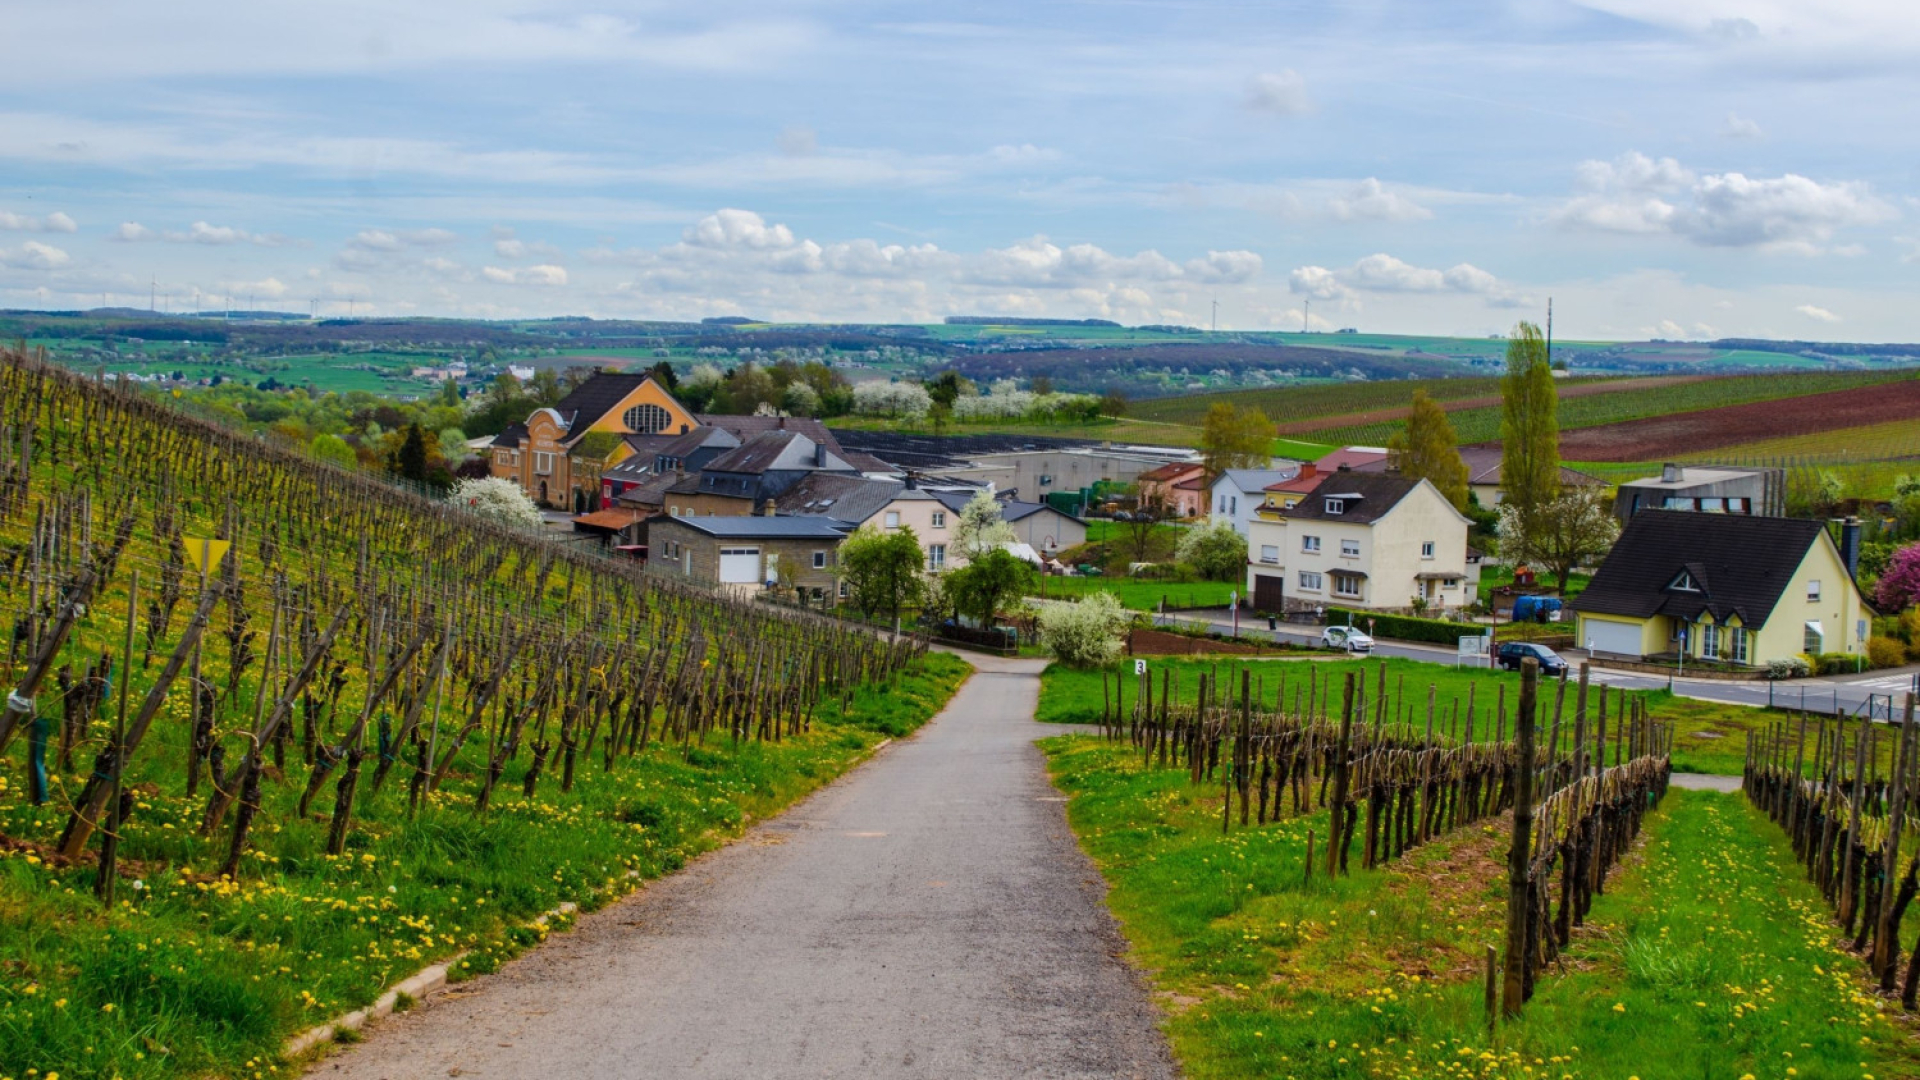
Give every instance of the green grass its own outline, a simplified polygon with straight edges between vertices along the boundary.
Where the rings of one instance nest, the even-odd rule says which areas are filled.
[[[1800,368],[1819,368],[1824,366],[1824,361],[1792,354],[1757,350],[1726,350],[1715,353],[1707,363],[1713,366],[1729,367]]]
[[[1482,594],[1488,594],[1494,589],[1509,586],[1513,581],[1513,567],[1500,565],[1484,567],[1481,573],[1480,590]],[[1571,598],[1583,592],[1591,580],[1591,575],[1575,572],[1569,575],[1566,597]],[[1551,574],[1536,574],[1536,580],[1540,587],[1552,587],[1558,580]]]
[[[104,915],[91,895],[91,867],[52,868],[33,847],[4,851],[0,868],[0,1077],[171,1077],[244,1074],[268,1068],[283,1038],[376,998],[384,987],[438,958],[470,949],[455,977],[482,973],[543,936],[523,924],[566,899],[591,909],[621,896],[641,880],[670,872],[845,771],[884,737],[907,734],[934,715],[971,669],[955,657],[932,653],[892,686],[860,690],[844,715],[837,700],[822,703],[812,733],[780,743],[731,744],[721,736],[685,748],[658,745],[604,774],[597,754],[580,762],[573,794],[559,795],[557,775],[548,779],[537,802],[518,797],[525,756],[509,768],[491,814],[472,813],[473,777],[456,775],[414,822],[404,815],[404,784],[390,784],[378,800],[364,797],[345,858],[325,855],[326,820],[296,820],[290,804],[299,793],[271,783],[253,843],[257,851],[237,886],[209,880],[209,846],[192,835],[200,803],[180,794],[178,725],[156,728],[153,739],[176,736],[140,755],[129,781],[139,800],[121,847],[122,864],[140,877],[122,881],[119,906]],[[61,775],[51,804],[34,809],[13,785],[0,792],[0,835],[50,839],[64,818],[65,801],[84,776]]]
[[[1271,445],[1269,452],[1275,456],[1290,458],[1303,461],[1313,461],[1339,449],[1338,445],[1287,438],[1277,438]]]
[[[1093,592],[1105,591],[1114,593],[1125,607],[1142,612],[1158,610],[1164,598],[1169,609],[1225,607],[1234,593],[1244,588],[1241,583],[1210,581],[1180,582],[1119,577],[1050,577],[1042,578],[1033,595],[1049,599],[1076,599]]]
[[[1302,881],[1307,830],[1326,836],[1325,812],[1221,835],[1218,789],[1189,786],[1179,770],[1143,770],[1132,750],[1082,736],[1043,742],[1075,832],[1111,887],[1108,901],[1167,1015],[1163,1025],[1185,1075],[1198,1080],[1257,1077],[1339,1080],[1465,1076],[1485,1080],[1889,1077],[1914,1075],[1920,1065],[1904,1025],[1889,1021],[1859,988],[1860,962],[1836,949],[1821,897],[1806,882],[1780,832],[1736,796],[1674,790],[1643,832],[1643,850],[1613,876],[1562,967],[1547,970],[1522,1017],[1488,1035],[1480,985],[1486,947],[1503,941],[1505,836],[1490,825],[1433,842],[1388,869]]]
[[[1211,405],[1222,402],[1240,406],[1255,405],[1277,424],[1408,405],[1415,390],[1424,389],[1436,400],[1443,401],[1499,394],[1498,379],[1487,376],[1437,379],[1336,382],[1304,386],[1253,389],[1152,399],[1133,403],[1128,412],[1140,419],[1187,425],[1197,429]]]

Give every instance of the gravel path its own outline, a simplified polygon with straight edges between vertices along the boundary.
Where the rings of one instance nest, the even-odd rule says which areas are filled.
[[[1735,792],[1741,790],[1742,778],[1737,776],[1685,773],[1676,772],[1671,775],[1671,785],[1678,788],[1724,792]]]
[[[980,669],[930,726],[736,843],[592,916],[498,973],[369,1030],[368,1040],[313,1066],[310,1076],[394,1080],[423,1078],[844,1077],[1170,1077],[1175,1074],[1143,984],[1119,957],[1124,944],[1102,902],[1105,887],[1074,841],[1033,739],[1061,731],[1032,721],[1040,663],[970,657]]]

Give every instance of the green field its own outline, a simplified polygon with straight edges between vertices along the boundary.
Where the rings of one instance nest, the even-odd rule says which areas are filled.
[[[1222,835],[1220,788],[1189,785],[1182,769],[1144,769],[1134,749],[1078,735],[1043,742],[1057,785],[1069,795],[1068,820],[1110,887],[1107,899],[1166,1014],[1164,1026],[1184,1075],[1200,1080],[1277,1076],[1302,1080],[1408,1080],[1437,1076],[1487,1080],[1585,1080],[1906,1077],[1920,1070],[1910,1032],[1860,982],[1863,965],[1837,942],[1821,896],[1806,880],[1782,833],[1738,796],[1674,790],[1650,817],[1635,853],[1611,878],[1561,964],[1546,970],[1522,1016],[1489,1031],[1480,986],[1486,949],[1501,946],[1505,911],[1505,837],[1497,821],[1444,836],[1383,869],[1303,879],[1308,830],[1327,835],[1325,811]]]
[[[1499,394],[1499,379],[1488,377],[1324,383],[1294,387],[1240,390],[1142,401],[1131,404],[1130,414],[1140,419],[1198,427],[1213,403],[1258,407],[1275,423],[1290,423],[1321,417],[1407,406],[1414,391],[1423,389],[1436,400],[1445,401]]]
[[[1090,593],[1104,591],[1114,593],[1127,608],[1142,612],[1158,610],[1164,599],[1169,610],[1227,607],[1230,595],[1244,588],[1243,584],[1232,582],[1174,582],[1116,577],[1048,577],[1041,578],[1033,595],[1043,599],[1077,599]]]

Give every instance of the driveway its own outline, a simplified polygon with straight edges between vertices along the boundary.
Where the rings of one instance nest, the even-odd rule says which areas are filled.
[[[1120,957],[1125,946],[1103,904],[1104,884],[1076,845],[1033,741],[1060,730],[1033,722],[1041,662],[970,657],[979,669],[940,716],[919,732],[738,842],[592,916],[500,972],[370,1030],[368,1040],[314,1066],[313,1075],[372,1080],[441,1080],[449,1076],[502,1078],[763,1077],[1172,1077],[1173,1068],[1143,983]]]

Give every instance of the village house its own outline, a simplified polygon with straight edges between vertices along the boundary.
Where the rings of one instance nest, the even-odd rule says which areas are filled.
[[[836,590],[836,550],[849,529],[843,522],[820,516],[787,517],[758,515],[739,517],[662,517],[649,522],[649,572],[665,577],[744,590],[758,589],[770,582],[795,589],[814,600]]]
[[[1302,464],[1294,476],[1268,485],[1263,490],[1264,498],[1262,504],[1254,510],[1256,519],[1267,520],[1279,520],[1281,512],[1291,508],[1316,489],[1325,478],[1316,462]]]
[[[1086,543],[1087,527],[1085,522],[1048,504],[1011,498],[997,498],[1002,518],[1010,525],[1019,543],[1027,545],[1035,556],[1051,556],[1062,550]],[[947,489],[934,492],[935,497],[956,517],[977,491]]]
[[[586,494],[599,495],[603,470],[620,463],[634,452],[629,436],[654,436],[691,430],[699,421],[649,375],[601,372],[588,379],[554,406],[535,410],[525,422],[510,425],[490,443],[490,475],[512,479],[540,505],[585,510]],[[590,434],[598,432],[605,436],[589,441]],[[575,458],[584,447],[591,452]]]
[[[1198,462],[1182,461],[1164,464],[1141,473],[1137,479],[1138,497],[1140,506],[1159,506],[1164,516],[1176,518],[1192,518],[1204,512],[1207,504],[1207,494],[1204,488],[1205,467]]]
[[[1211,488],[1212,507],[1210,516],[1229,522],[1239,536],[1245,537],[1260,507],[1265,504],[1268,487],[1291,479],[1298,474],[1300,465],[1289,463],[1284,468],[1262,469],[1226,469],[1215,480]]]
[[[1655,509],[1741,515],[1783,516],[1785,477],[1781,469],[1752,469],[1710,466],[1687,466],[1667,462],[1660,475],[1621,483],[1615,495],[1615,514],[1623,523],[1641,511]]]
[[[1629,518],[1619,539],[1584,592],[1573,600],[1579,642],[1601,656],[1672,663],[1682,657],[1751,666],[1803,654],[1864,653],[1873,613],[1854,581],[1859,545],[1859,523],[1844,524],[1838,545],[1824,523],[1816,520],[1645,509]]]
[[[1418,610],[1436,613],[1473,604],[1478,588],[1477,573],[1469,573],[1468,535],[1471,523],[1430,482],[1391,474],[1372,474],[1343,469],[1324,475],[1314,492],[1302,496],[1291,506],[1250,522],[1247,592],[1254,609],[1276,613],[1336,606],[1383,611]]]
[[[886,532],[910,528],[922,548],[928,573],[938,573],[954,565],[950,558],[952,527],[958,516],[934,495],[905,482],[841,473],[817,472],[806,477],[775,501],[777,511],[784,515],[827,517],[843,523],[849,531],[866,525]]]
[[[814,471],[859,475],[853,465],[821,443],[795,431],[765,431],[711,460],[697,473],[687,473],[665,491],[665,508],[668,516],[736,516],[756,513]]]

